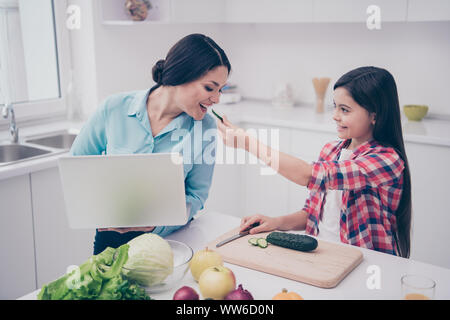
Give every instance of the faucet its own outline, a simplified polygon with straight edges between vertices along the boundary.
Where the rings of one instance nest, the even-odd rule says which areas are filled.
[[[9,128],[12,138],[12,142],[14,143],[18,143],[19,137],[19,129],[16,124],[15,117],[14,109],[12,103],[6,103],[4,107],[2,109],[2,115],[4,119],[6,119],[10,116],[10,124]]]

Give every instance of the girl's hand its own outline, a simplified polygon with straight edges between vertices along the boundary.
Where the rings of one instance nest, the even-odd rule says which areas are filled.
[[[222,138],[225,145],[229,147],[236,148],[245,149],[248,142],[248,136],[244,129],[238,127],[234,125],[228,120],[226,116],[223,116],[223,121],[217,121],[218,130]]]
[[[280,221],[278,218],[274,217],[270,217],[258,214],[256,214],[256,215],[244,217],[241,221],[240,228],[240,232],[244,230],[248,227],[254,223],[258,222],[261,224],[260,225],[251,229],[250,229],[249,233],[251,234],[255,234],[257,233],[270,231],[278,229],[280,225]]]
[[[151,232],[156,227],[129,227],[131,228],[126,227],[123,227],[119,228],[99,228],[98,231],[113,231],[121,233],[121,234],[124,233],[132,231],[136,231]]]

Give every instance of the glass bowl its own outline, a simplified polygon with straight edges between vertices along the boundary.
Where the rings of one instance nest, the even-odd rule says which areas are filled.
[[[173,260],[174,264],[173,271],[162,283],[156,285],[145,287],[146,293],[156,293],[165,291],[171,289],[181,281],[189,269],[189,263],[193,256],[193,249],[186,244],[178,241],[172,240],[166,240],[171,247],[173,254]],[[144,273],[148,271],[144,270],[134,270],[134,272],[140,272]]]

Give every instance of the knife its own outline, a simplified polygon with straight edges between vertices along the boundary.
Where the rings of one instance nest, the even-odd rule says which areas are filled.
[[[241,232],[226,239],[216,244],[216,247],[219,247],[225,244],[242,237],[248,235],[251,229],[252,229],[255,227],[259,226],[259,224],[261,223],[257,222],[255,223],[254,223],[245,229]]]

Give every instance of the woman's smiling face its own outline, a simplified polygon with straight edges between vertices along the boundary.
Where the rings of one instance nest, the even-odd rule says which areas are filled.
[[[220,66],[211,70],[197,80],[178,86],[175,99],[178,106],[195,120],[202,120],[207,112],[207,108],[219,102],[221,90],[226,83],[228,78],[228,69],[224,66]]]
[[[370,113],[356,102],[353,99],[345,88],[340,87],[334,90],[334,108],[333,120],[336,121],[338,136],[342,139],[352,139],[352,144],[354,147],[372,138],[373,126],[375,123],[375,113]]]

